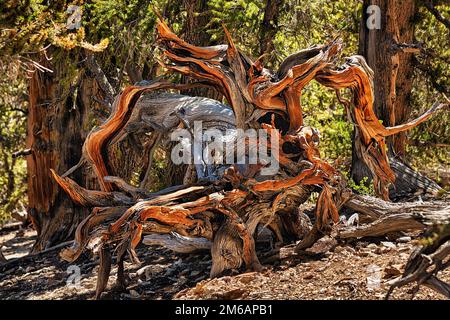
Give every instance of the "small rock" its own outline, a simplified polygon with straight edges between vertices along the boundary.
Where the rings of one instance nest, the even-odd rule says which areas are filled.
[[[411,241],[412,239],[412,238],[408,236],[404,236],[404,237],[397,238],[396,241],[399,243],[406,243]]]
[[[314,274],[312,273],[308,273],[304,275],[303,278],[304,280],[308,280],[314,278]]]
[[[180,276],[177,281],[178,286],[179,285],[182,285],[186,283],[188,281],[185,276]]]
[[[165,277],[169,277],[175,273],[176,273],[177,270],[176,267],[170,267],[172,268],[167,268],[165,273],[164,275]]]
[[[393,265],[391,266],[387,266],[384,270],[384,279],[389,278],[397,276],[401,274],[401,272],[398,266],[397,265]]]
[[[360,257],[367,257],[369,253],[366,251],[359,251],[358,254]]]
[[[173,266],[176,267],[178,267],[182,265],[183,264],[183,260],[180,258],[175,262],[174,262]]]
[[[182,271],[181,270],[180,275],[187,275],[189,273],[189,269],[186,269]]]
[[[379,254],[383,254],[388,252],[392,250],[391,248],[385,247],[379,247],[375,249],[374,252],[374,253]]]
[[[140,278],[147,280],[148,280],[153,277],[157,274],[163,272],[165,268],[161,265],[149,265],[145,266],[136,271],[136,275]]]
[[[256,273],[254,272],[251,273],[243,274],[240,276],[238,276],[239,281],[245,284],[247,284],[254,280],[256,275]]]
[[[371,243],[366,247],[369,249],[376,249],[378,247],[375,243]]]
[[[243,297],[244,297],[249,294],[248,293],[246,290],[239,288],[237,288],[223,293],[220,298],[223,299],[228,300],[237,299]]]
[[[337,242],[336,240],[328,236],[325,237],[320,239],[312,246],[312,247],[307,250],[314,253],[325,253],[332,249],[332,248],[336,246]]]
[[[381,244],[386,247],[391,249],[395,249],[396,247],[397,246],[393,243],[388,241],[382,241]]]
[[[145,275],[147,269],[151,269],[151,266],[145,266],[137,270],[136,275],[140,277],[140,276]]]
[[[334,250],[334,252],[339,253],[343,252],[345,249],[345,248],[341,246],[337,246]]]
[[[399,252],[403,252],[408,251],[412,248],[408,246],[401,246],[398,250]]]
[[[353,247],[347,246],[345,248],[346,251],[352,253],[352,254],[356,254],[356,251]]]

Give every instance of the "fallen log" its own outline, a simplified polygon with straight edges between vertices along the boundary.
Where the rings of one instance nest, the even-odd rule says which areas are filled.
[[[354,227],[344,227],[339,230],[337,237],[342,239],[381,236],[398,231],[402,231],[425,230],[431,226],[445,224],[450,222],[450,202],[446,201],[418,202],[397,203],[387,202],[380,199],[368,196],[362,196],[358,195],[349,200],[344,206],[360,214],[359,220],[365,224]]]
[[[18,230],[23,226],[23,222],[19,221],[20,222],[13,222],[5,224],[0,227],[0,232],[8,232],[16,230]]]

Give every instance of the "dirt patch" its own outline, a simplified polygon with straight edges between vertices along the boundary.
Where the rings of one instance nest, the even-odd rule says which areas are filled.
[[[115,291],[114,286],[117,268],[113,267],[107,291],[103,296],[104,299],[383,299],[389,286],[387,283],[402,273],[405,264],[414,247],[414,240],[410,241],[406,238],[407,242],[381,241],[374,243],[359,241],[349,244],[338,244],[330,239],[324,239],[306,256],[292,257],[266,264],[264,271],[225,276],[214,279],[208,279],[211,263],[211,258],[208,252],[195,254],[175,254],[160,247],[138,246],[137,253],[143,263],[139,266],[126,263],[126,267],[130,280],[125,292]],[[20,259],[14,264],[0,266],[0,299],[92,299],[94,295],[98,263],[97,258],[84,254],[73,265],[58,258],[59,249],[45,254]],[[9,261],[27,254],[35,238],[35,232],[28,230],[17,237],[17,231],[6,233],[0,233],[0,244],[6,257]],[[443,299],[444,297],[422,286],[413,299]],[[411,299],[413,286],[394,290],[393,299]],[[442,280],[450,282],[450,270],[445,270],[439,276]],[[80,280],[78,287],[73,280],[74,270],[79,270]],[[282,249],[289,251],[289,246]]]

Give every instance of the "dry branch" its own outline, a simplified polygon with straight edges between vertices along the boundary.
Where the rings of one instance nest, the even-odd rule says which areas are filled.
[[[434,231],[439,235],[433,239],[427,239],[432,243],[425,244],[416,249],[411,255],[405,267],[405,270],[402,276],[394,281],[387,293],[386,298],[387,300],[396,287],[400,287],[413,282],[417,283],[414,294],[419,290],[420,285],[424,285],[432,289],[450,299],[450,284],[446,283],[438,278],[438,272],[444,270],[450,266],[450,224],[447,224],[439,230],[435,227]]]
[[[339,231],[338,237],[344,239],[348,238],[373,237],[379,236],[398,231],[425,230],[431,226],[445,224],[450,222],[450,203],[444,201],[422,202],[396,203],[387,202],[373,197],[365,196],[355,196],[345,204],[347,207],[361,214],[360,221],[366,222],[363,225],[355,227],[348,227],[344,228]]]
[[[184,253],[189,253],[201,250],[210,250],[212,243],[210,240],[203,238],[198,238],[183,236],[177,233],[173,232],[169,234],[152,234],[146,235],[143,239],[143,244],[148,245],[159,245],[164,247],[175,252]]]

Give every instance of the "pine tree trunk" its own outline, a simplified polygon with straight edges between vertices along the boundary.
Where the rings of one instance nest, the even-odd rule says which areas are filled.
[[[72,83],[73,79],[67,79],[68,63],[54,62],[52,66],[47,62],[48,67],[54,71],[53,73],[36,71],[30,80],[29,89],[29,108],[27,142],[27,147],[33,151],[27,158],[29,213],[34,226],[38,233],[38,237],[33,249],[35,253],[70,238],[79,222],[86,217],[89,211],[75,204],[68,198],[51,177],[49,169],[53,169],[64,172],[76,164],[80,158],[82,146],[84,140],[91,127],[90,106],[93,102],[92,97],[97,95],[99,89],[94,80],[81,74],[80,82],[70,88],[64,87],[64,83]],[[84,170],[78,170],[71,176],[84,186],[96,187],[96,183]]]
[[[413,65],[412,67],[412,53],[401,52],[396,45],[404,43],[409,44],[413,43],[414,33],[414,25],[413,18],[416,12],[416,6],[413,0],[400,1],[390,0],[364,0],[360,31],[359,54],[364,56],[368,64],[374,70],[374,110],[378,118],[382,120],[384,126],[392,126],[406,122],[409,118],[411,111],[409,98],[411,94]],[[403,132],[387,139],[390,155],[403,157],[405,153],[406,133]],[[369,170],[358,157],[353,146],[352,167],[352,177],[357,183],[365,177],[371,177]],[[367,10],[372,4],[380,7],[380,28],[377,27],[375,22],[369,30],[368,23],[377,21],[376,11]]]
[[[264,13],[264,17],[260,29],[260,55],[268,54],[270,59],[265,59],[269,62],[267,66],[273,66],[276,56],[273,51],[275,49],[273,41],[277,32],[278,26],[278,19],[283,0],[267,0]]]
[[[208,28],[208,23],[210,23],[211,16],[208,12],[208,0],[183,0],[183,4],[187,14],[186,20],[184,26],[184,39],[191,44],[198,46],[210,46],[215,44],[211,40],[210,34],[207,33]],[[192,88],[194,89],[184,90],[181,93],[192,96],[201,96],[206,97],[220,101],[222,100],[222,95],[214,89],[208,88]],[[188,77],[183,77],[183,83],[188,83],[189,81]]]

